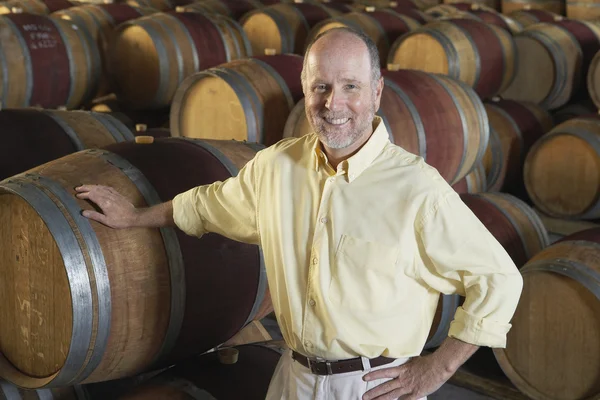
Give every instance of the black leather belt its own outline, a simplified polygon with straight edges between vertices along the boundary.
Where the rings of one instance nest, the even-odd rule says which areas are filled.
[[[292,358],[307,368],[310,369],[313,374],[322,375],[330,375],[364,370],[361,359],[360,357],[332,362],[326,361],[312,361],[306,357],[294,351],[292,353]],[[369,360],[371,367],[376,367],[393,362],[395,359],[381,356]]]

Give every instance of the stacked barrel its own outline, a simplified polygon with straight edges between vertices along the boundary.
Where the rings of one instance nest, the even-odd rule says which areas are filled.
[[[559,0],[400,1],[132,0],[111,3],[52,0],[8,1],[0,3],[0,253],[0,398],[139,399],[154,395],[172,398],[212,396],[218,398],[263,398],[281,350],[271,344],[249,345],[244,332],[273,311],[260,248],[212,234],[195,239],[173,228],[116,231],[80,216],[93,205],[73,197],[73,188],[85,182],[112,186],[137,206],[145,207],[165,201],[190,188],[233,177],[260,150],[285,138],[311,134],[300,77],[307,45],[320,33],[343,26],[365,33],[379,49],[384,85],[378,114],[392,142],[433,165],[507,251],[527,281],[506,349],[495,353],[498,363],[516,387],[533,398],[593,399],[599,392],[593,371],[582,374],[575,359],[598,365],[593,345],[585,352],[582,343],[599,343],[597,326],[598,232],[575,233],[600,221],[600,23],[594,20],[594,4]],[[442,295],[425,347],[432,350],[443,341],[462,297]],[[582,320],[573,336],[566,328]],[[158,375],[147,379],[139,378],[152,370]],[[551,292],[565,296],[567,307]],[[546,310],[531,317],[531,310]]]

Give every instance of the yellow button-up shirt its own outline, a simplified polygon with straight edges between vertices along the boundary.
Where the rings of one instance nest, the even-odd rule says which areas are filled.
[[[175,223],[187,234],[201,236],[207,232],[214,232],[238,241],[260,245],[263,249],[269,287],[277,319],[286,343],[293,349],[308,356],[333,360],[364,356],[410,357],[420,354],[430,331],[440,293],[466,295],[465,303],[457,310],[448,335],[476,345],[503,347],[522,288],[521,275],[505,250],[437,172],[422,159],[391,143],[384,124],[376,116],[373,135],[360,150],[334,170],[328,162],[315,134],[286,139],[259,152],[236,176],[225,181],[194,188],[175,197],[173,203]]]

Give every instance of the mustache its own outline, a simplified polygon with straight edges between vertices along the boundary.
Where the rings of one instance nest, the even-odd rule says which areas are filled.
[[[334,119],[343,119],[350,118],[353,116],[347,115],[341,115],[324,112],[325,113],[320,113],[317,115],[321,118],[333,120]]]

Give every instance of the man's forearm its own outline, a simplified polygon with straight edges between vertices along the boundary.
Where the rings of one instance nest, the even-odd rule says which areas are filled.
[[[134,219],[132,222],[132,227],[145,227],[149,228],[166,227],[170,226],[174,228],[175,224],[173,217],[173,208],[172,201],[168,201],[148,208],[137,208]]]
[[[478,350],[480,346],[467,343],[451,337],[447,337],[438,348],[435,352],[429,356],[434,357],[439,364],[448,374],[453,375],[456,371],[461,366]]]

